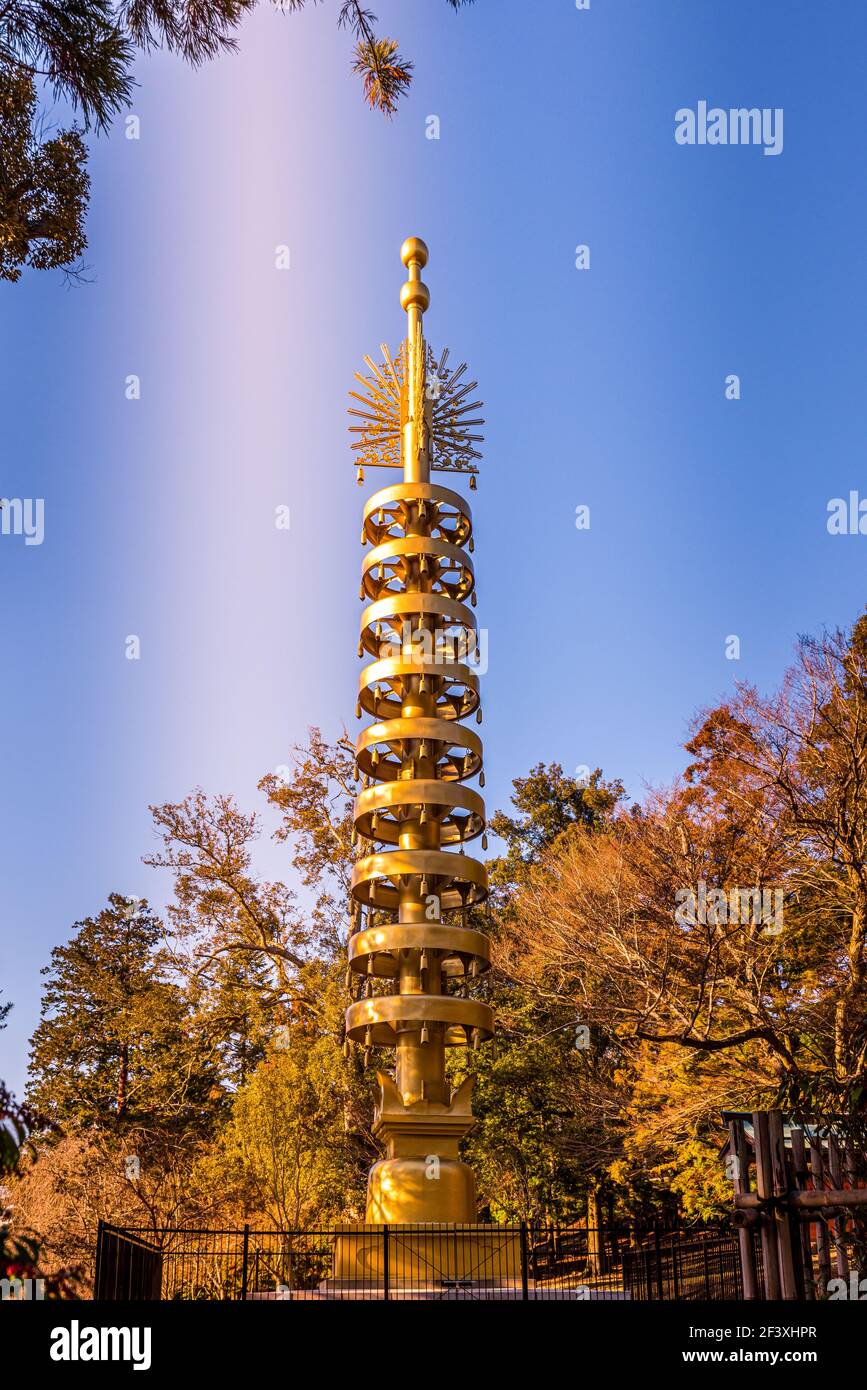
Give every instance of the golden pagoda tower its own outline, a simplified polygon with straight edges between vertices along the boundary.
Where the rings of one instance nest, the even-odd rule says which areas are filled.
[[[366,467],[402,468],[402,480],[375,493],[364,506],[362,544],[369,546],[362,565],[359,655],[367,659],[359,677],[358,716],[373,719],[356,742],[356,762],[362,786],[353,810],[358,853],[353,873],[349,965],[354,999],[346,1011],[346,1036],[364,1048],[385,1047],[396,1049],[395,1079],[382,1072],[374,1130],[387,1151],[368,1176],[367,1224],[472,1223],[477,1221],[473,1173],[459,1158],[459,1142],[474,1124],[470,1106],[471,1077],[453,1091],[446,1076],[445,1049],[451,1045],[477,1047],[494,1033],[492,1009],[472,996],[473,981],[490,966],[489,937],[467,924],[468,909],[488,896],[485,865],[465,851],[485,830],[485,803],[470,781],[484,785],[481,738],[465,720],[481,721],[471,511],[461,494],[431,482],[432,471],[467,473],[475,489],[478,453],[476,382],[465,382],[466,365],[449,369],[447,350],[437,359],[425,341],[422,320],[431,298],[420,275],[429,258],[425,242],[410,237],[400,251],[408,276],[399,297],[407,316],[407,337],[395,357],[383,346],[381,364],[365,358],[368,374],[356,376],[363,390],[353,393],[360,483]]]

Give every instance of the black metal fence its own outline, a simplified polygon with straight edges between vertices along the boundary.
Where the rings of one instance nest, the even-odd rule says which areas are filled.
[[[513,1226],[356,1226],[302,1231],[170,1229],[126,1230],[99,1224],[95,1292],[96,1299],[181,1300],[610,1300],[728,1300],[742,1298],[737,1233],[729,1230],[638,1233],[525,1224]]]
[[[107,1300],[155,1301],[162,1299],[163,1257],[159,1246],[143,1238],[138,1232],[122,1230],[100,1222],[98,1230],[95,1275],[95,1298]]]
[[[623,1277],[634,1301],[732,1301],[744,1298],[738,1233],[730,1230],[680,1231],[665,1234],[655,1232],[625,1252],[622,1265]],[[754,1241],[760,1297],[764,1297],[760,1245]]]

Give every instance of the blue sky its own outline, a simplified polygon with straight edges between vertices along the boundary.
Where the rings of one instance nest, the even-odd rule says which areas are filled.
[[[377,0],[380,25],[416,63],[413,91],[392,123],[365,109],[332,4],[295,16],[262,5],[240,33],[240,52],[194,73],[162,53],[138,64],[140,140],[126,140],[123,123],[92,145],[91,284],[67,292],[57,275],[31,273],[2,289],[3,496],[45,498],[45,543],[2,536],[4,773],[1,985],[16,1006],[0,1042],[0,1075],[22,1088],[27,1040],[38,1015],[39,970],[78,917],[98,910],[112,889],[164,900],[167,884],[139,861],[153,845],[146,806],[202,786],[256,805],[256,783],[315,722],[329,735],[354,726],[359,535],[363,490],[356,488],[346,433],[346,394],[363,354],[401,337],[399,243],[413,233],[430,244],[428,337],[469,361],[486,404],[486,456],[475,502],[480,623],[489,630],[490,669],[484,683],[488,808],[505,805],[511,780],[539,760],[601,767],[635,794],[678,773],[689,719],[742,678],[773,687],[799,633],[853,620],[864,606],[864,536],[828,536],[827,501],[867,487],[865,436],[863,54],[867,45],[867,7],[854,0],[593,0],[587,12],[567,0],[484,0],[455,16],[442,0]],[[708,105],[784,109],[784,151],[771,158],[755,147],[682,147],[674,139],[676,110]],[[262,871],[288,873],[286,851],[263,840]],[[273,527],[278,504],[291,506],[290,532]],[[741,376],[741,400],[724,399],[728,374]],[[141,660],[125,660],[127,635],[141,637]],[[590,270],[575,269],[576,245],[590,245]],[[125,399],[127,375],[141,377],[141,399]],[[590,506],[590,530],[575,529],[576,506]],[[286,244],[292,268],[276,270],[274,247]],[[728,635],[740,636],[740,660],[725,659]],[[440,117],[440,140],[425,139],[427,116]]]

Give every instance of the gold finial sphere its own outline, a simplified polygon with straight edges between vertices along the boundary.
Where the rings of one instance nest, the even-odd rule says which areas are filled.
[[[427,264],[429,253],[427,245],[420,237],[409,237],[404,241],[400,252],[402,263],[407,267],[414,261],[422,268]]]
[[[430,294],[427,286],[420,280],[409,280],[404,283],[400,292],[400,305],[405,312],[411,307],[418,307],[424,312],[428,309],[430,302]]]

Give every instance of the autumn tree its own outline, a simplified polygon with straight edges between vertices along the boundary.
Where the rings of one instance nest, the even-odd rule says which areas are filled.
[[[467,1153],[477,1172],[482,1197],[500,1219],[572,1220],[591,1205],[591,1225],[602,1224],[598,1204],[608,1166],[618,1151],[613,1122],[617,1114],[611,1086],[612,1059],[602,1033],[590,1034],[574,1002],[545,996],[510,968],[511,958],[499,944],[508,937],[522,886],[553,849],[580,831],[596,834],[607,824],[624,792],[619,781],[607,782],[598,769],[585,779],[572,777],[558,764],[533,766],[527,776],[515,778],[511,809],[494,813],[489,828],[505,843],[506,853],[489,862],[493,910],[484,925],[494,941],[494,967],[487,985],[497,1018],[497,1040],[474,1057],[476,1127],[467,1141]],[[450,1061],[457,1077],[464,1075],[471,1061],[457,1057]]]
[[[786,933],[787,953],[780,967],[784,975],[793,964],[798,976],[797,1017],[803,1055],[792,1103],[831,1104],[846,1111],[867,1107],[867,798],[867,616],[862,616],[849,633],[838,630],[800,639],[796,658],[779,691],[765,698],[749,685],[739,684],[734,700],[705,718],[688,748],[696,759],[688,774],[693,785],[711,787],[726,781],[760,799],[763,821],[774,826],[776,838],[785,846],[788,883],[795,901],[791,914],[794,930]]]

